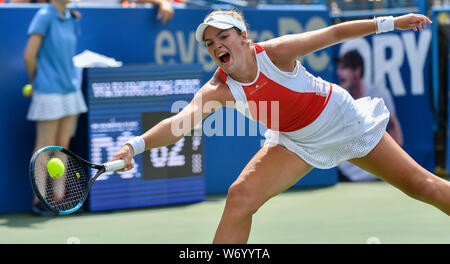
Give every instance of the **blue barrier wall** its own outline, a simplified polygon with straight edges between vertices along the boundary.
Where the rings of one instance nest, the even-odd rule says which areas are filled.
[[[78,52],[88,49],[117,59],[127,64],[144,63],[202,63],[205,73],[205,81],[216,68],[204,46],[195,42],[194,33],[196,26],[210,10],[209,8],[177,8],[174,18],[168,25],[162,25],[155,20],[156,11],[152,8],[78,8],[83,16],[81,24],[82,36],[78,44]],[[29,210],[32,197],[32,193],[28,178],[28,163],[32,153],[34,141],[34,124],[25,120],[29,100],[22,97],[21,87],[28,82],[23,62],[23,53],[27,39],[26,33],[30,20],[41,5],[9,5],[0,7],[0,34],[3,38],[0,42],[0,105],[1,109],[0,114],[4,127],[0,132],[0,141],[2,148],[0,153],[2,172],[0,176],[0,213],[17,212]],[[226,137],[214,136],[204,140],[206,188],[208,193],[224,193],[260,146],[262,136],[246,137]],[[296,33],[323,27],[330,24],[328,11],[324,6],[291,7],[274,7],[248,8],[242,9],[250,28],[249,37],[256,42],[287,33]],[[305,57],[302,62],[314,74],[326,79],[333,79],[332,49],[327,49]],[[329,170],[314,170],[294,186],[325,186],[335,184],[337,180],[336,169]],[[217,114],[225,114],[223,110]]]

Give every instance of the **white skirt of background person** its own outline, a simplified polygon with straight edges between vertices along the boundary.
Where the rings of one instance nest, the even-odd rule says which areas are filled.
[[[45,121],[56,120],[67,116],[76,115],[87,112],[87,108],[81,89],[76,92],[63,95],[59,94],[49,94],[33,92],[30,106],[28,112],[27,119],[31,121]],[[77,126],[77,121],[76,121],[72,132],[72,136],[75,134]]]
[[[280,144],[296,154],[306,162],[315,167],[321,169],[326,169],[338,166],[340,163],[350,159],[362,157],[366,155],[375,147],[382,137],[386,129],[390,114],[384,103],[383,99],[366,97],[354,100],[346,90],[335,84],[332,84],[332,91],[330,99],[326,107],[316,120],[307,126],[299,130],[291,132],[279,132],[268,129],[265,134],[266,139],[265,144]]]

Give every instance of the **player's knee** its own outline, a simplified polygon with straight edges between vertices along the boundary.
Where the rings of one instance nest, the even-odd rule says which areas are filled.
[[[244,183],[235,183],[230,186],[228,191],[227,198],[227,208],[237,214],[247,215],[251,215],[255,213],[259,208],[262,204],[260,201],[260,197],[256,194],[254,188]]]
[[[422,184],[422,187],[419,193],[420,197],[420,199],[427,202],[435,200],[435,197],[438,195],[437,190],[438,190],[436,181],[435,181],[432,179],[425,179]]]
[[[427,177],[423,175],[420,175],[416,177],[412,177],[415,178],[409,182],[409,187],[406,193],[412,197],[419,200],[426,202],[432,201],[437,194],[437,184],[435,180],[431,177]]]

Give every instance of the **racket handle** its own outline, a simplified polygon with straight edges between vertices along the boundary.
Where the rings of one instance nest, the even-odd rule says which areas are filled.
[[[125,161],[121,159],[117,160],[102,164],[105,166],[105,172],[109,172],[118,170],[123,169],[125,165]],[[133,166],[135,162],[133,158],[131,161],[133,164]]]
[[[109,172],[119,170],[123,168],[124,168],[125,162],[125,161],[120,159],[120,160],[113,161],[106,163],[102,164],[105,166],[105,172]]]

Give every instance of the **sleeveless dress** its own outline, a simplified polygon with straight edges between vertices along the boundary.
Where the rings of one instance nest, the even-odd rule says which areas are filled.
[[[297,61],[295,68],[292,72],[284,72],[277,68],[270,59],[264,49],[259,44],[253,44],[258,69],[257,76],[251,83],[242,83],[235,80],[218,68],[219,75],[228,86],[232,93],[236,102],[235,106],[238,111],[249,118],[261,122],[269,129],[265,132],[265,144],[280,144],[296,154],[306,162],[314,167],[321,169],[326,169],[334,167],[347,160],[365,156],[374,148],[384,134],[389,118],[389,112],[384,103],[383,99],[366,97],[354,100],[346,90],[335,84],[330,83],[312,75]]]

